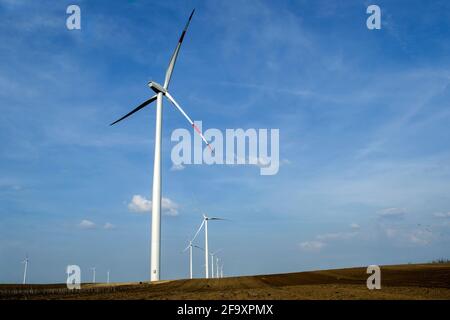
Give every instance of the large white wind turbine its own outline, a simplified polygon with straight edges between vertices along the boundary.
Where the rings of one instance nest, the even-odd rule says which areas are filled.
[[[28,261],[29,263],[28,255],[26,255],[26,258],[21,262],[24,263],[24,271],[23,280],[23,284],[26,284],[27,271],[28,267]]]
[[[148,105],[152,102],[156,100],[156,116],[155,139],[154,167],[153,176],[152,203],[151,260],[150,273],[151,271],[151,281],[158,281],[160,278],[160,250],[161,246],[160,242],[161,238],[160,234],[161,224],[161,144],[162,122],[162,104],[164,96],[178,109],[211,150],[213,150],[199,129],[188,115],[184,111],[168,91],[169,85],[177,57],[190,22],[195,10],[193,10],[180,37],[177,45],[168,65],[163,86],[151,80],[147,85],[156,93],[152,97],[121,118],[110,124],[112,125],[124,119]]]
[[[196,245],[194,245],[192,239],[190,242],[189,240],[189,244],[183,251],[183,252],[187,251],[189,248],[189,261],[190,279],[194,278],[193,277],[193,249],[194,247],[202,250],[204,249]]]
[[[209,279],[209,263],[208,258],[209,254],[208,247],[208,221],[211,220],[224,220],[226,219],[215,217],[208,217],[208,216],[204,214],[203,216],[203,220],[194,237],[194,240],[204,225],[205,231],[205,249],[204,247],[205,253],[205,277]]]

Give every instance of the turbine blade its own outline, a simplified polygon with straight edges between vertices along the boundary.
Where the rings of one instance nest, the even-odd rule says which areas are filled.
[[[193,246],[195,247],[202,250],[203,251],[205,250],[201,247],[196,245]]]
[[[206,144],[211,151],[212,151],[212,148],[209,143],[203,135],[199,128],[196,126],[192,120],[185,112],[170,94],[169,92],[166,92],[165,95],[169,100],[183,115],[188,121],[195,130]]]
[[[225,220],[223,221],[227,220],[227,219],[215,217],[208,217],[208,220]]]
[[[200,226],[194,236],[192,240],[192,242],[194,241],[202,228],[205,222],[205,220],[202,220],[202,222]]]
[[[183,115],[188,121],[193,127],[194,123],[192,120],[184,111],[170,94],[171,93],[166,92],[166,94],[165,94],[167,97],[172,103]]]
[[[169,64],[168,69],[167,69],[165,78],[164,87],[165,89],[169,89],[168,88],[173,71],[179,51],[184,38],[191,20],[193,15],[195,11],[195,9],[194,9],[191,14],[182,32],[177,45],[171,58]]]
[[[119,119],[109,125],[111,126],[117,123],[131,115],[136,112],[143,108],[152,102],[156,100],[157,96],[158,95],[154,95],[154,96],[144,102],[130,112],[125,115]]]
[[[190,247],[190,245],[189,245],[181,252],[186,252]]]

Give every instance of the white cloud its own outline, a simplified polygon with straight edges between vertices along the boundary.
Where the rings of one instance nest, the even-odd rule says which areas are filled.
[[[177,165],[173,164],[170,170],[173,171],[180,171],[185,169],[185,166],[181,165],[183,164],[179,164]]]
[[[360,229],[360,225],[356,223],[351,223],[350,226],[351,229]]]
[[[115,227],[114,225],[108,222],[106,222],[103,227],[104,229],[109,230],[114,229]]]
[[[80,228],[85,229],[94,229],[96,227],[95,223],[89,220],[82,220],[79,225]]]
[[[326,244],[320,241],[307,241],[299,244],[301,249],[305,251],[316,252],[321,250],[325,245]]]
[[[435,213],[434,212],[434,216],[438,218],[450,218],[450,212],[445,213],[439,212]]]
[[[129,210],[135,212],[150,212],[152,207],[151,202],[151,201],[145,198],[140,195],[134,195],[131,201],[128,205]]]
[[[309,241],[304,242],[300,243],[300,248],[305,251],[320,251],[324,247],[330,242],[340,240],[346,240],[351,239],[359,235],[361,233],[357,230],[361,227],[355,223],[352,223],[351,226],[355,231],[347,232],[342,232],[328,233],[315,236],[315,240]]]
[[[129,210],[133,212],[140,212],[138,213],[147,212],[151,212],[152,208],[152,201],[147,199],[140,195],[134,195],[131,201],[128,205]],[[174,216],[178,215],[178,204],[172,200],[168,198],[163,197],[161,201],[162,212],[167,215]]]
[[[397,228],[387,227],[383,229],[383,230],[387,238],[391,240],[396,242],[401,245],[416,245],[423,246],[427,245],[431,243],[435,237],[432,231],[428,229],[423,229],[405,230]]]
[[[178,204],[168,198],[164,198],[163,196],[162,201],[162,203],[161,204],[163,212],[167,215],[174,216],[178,215]]]
[[[392,208],[388,208],[378,211],[378,215],[382,218],[399,218],[404,216],[406,212],[407,211],[403,208],[399,208],[393,207]]]

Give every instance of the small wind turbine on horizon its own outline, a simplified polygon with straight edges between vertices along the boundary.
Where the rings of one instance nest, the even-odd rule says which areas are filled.
[[[28,261],[29,263],[28,255],[26,255],[25,259],[21,262],[24,263],[24,271],[23,280],[23,284],[26,284],[27,271],[28,267]]]
[[[195,11],[194,8],[182,32],[177,45],[171,57],[165,76],[164,84],[161,85],[153,81],[148,82],[148,87],[156,93],[153,96],[125,115],[111,124],[113,125],[133,114],[156,100],[156,116],[155,139],[154,167],[153,174],[152,203],[151,246],[151,265],[150,269],[151,275],[151,281],[158,281],[160,278],[161,234],[160,235],[161,227],[161,145],[162,123],[162,108],[164,96],[177,108],[188,121],[193,128],[201,137],[212,152],[212,148],[199,129],[188,115],[184,111],[168,91],[169,84],[172,76],[177,57],[190,22]]]
[[[219,257],[216,256],[216,278],[219,278]]]
[[[111,283],[110,282],[110,270],[107,270],[107,284]]]
[[[205,276],[208,280],[209,276],[209,260],[208,241],[208,221],[211,220],[226,220],[226,219],[215,217],[209,217],[205,214],[203,214],[203,220],[194,237],[194,240],[204,225],[205,229],[205,249],[204,247],[205,253]]]
[[[217,253],[221,252],[223,250],[221,249],[218,250],[214,252],[210,253],[211,259],[211,277],[214,278],[215,278],[214,273],[214,258],[215,256],[217,260],[215,261],[218,261]],[[217,273],[216,276],[217,278]]]
[[[92,267],[91,269],[93,272],[93,279],[92,283],[95,283],[96,279],[96,267]]]
[[[182,251],[185,252],[189,249],[189,265],[190,275],[190,279],[193,279],[193,249],[194,247],[202,250],[204,249],[196,245],[194,245],[192,240],[190,240],[189,243],[189,245]]]

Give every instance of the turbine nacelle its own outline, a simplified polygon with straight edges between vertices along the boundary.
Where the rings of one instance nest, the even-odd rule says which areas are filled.
[[[161,92],[162,93],[165,95],[167,92],[167,90],[161,85],[153,81],[150,81],[148,84],[149,88],[151,89],[157,94]]]

